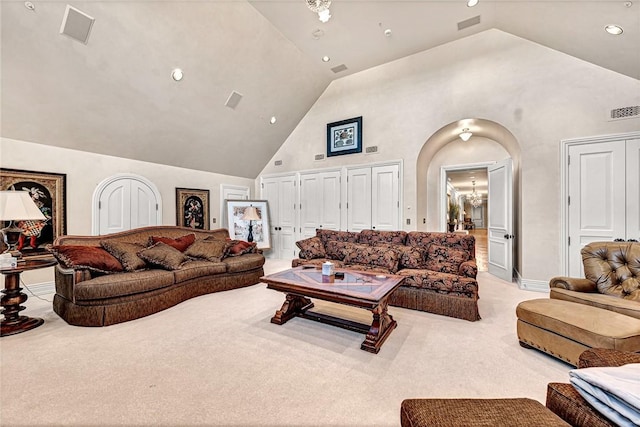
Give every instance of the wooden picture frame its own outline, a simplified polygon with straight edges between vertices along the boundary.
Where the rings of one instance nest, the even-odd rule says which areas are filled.
[[[358,153],[362,152],[362,116],[327,124],[327,157],[349,154]]]
[[[24,258],[47,258],[51,256],[50,248],[53,244],[56,238],[66,233],[66,174],[0,168],[0,190],[19,191],[28,191],[35,202],[47,219],[43,221],[15,221],[17,225],[25,230],[21,236],[17,248]],[[1,227],[7,226],[9,222],[5,222]]]
[[[247,240],[248,234],[248,221],[242,219],[245,209],[251,206],[256,208],[261,219],[258,221],[253,221],[252,226],[253,241],[257,244],[257,249],[270,249],[270,227],[268,207],[268,202],[265,200],[226,200],[226,212],[227,228],[229,232],[229,238],[236,240]]]
[[[209,198],[210,194],[209,190],[183,188],[176,188],[176,224],[179,226],[203,230],[210,230],[210,202]]]

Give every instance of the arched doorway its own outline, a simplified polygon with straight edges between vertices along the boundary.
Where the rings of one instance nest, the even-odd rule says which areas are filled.
[[[102,181],[96,188],[93,195],[92,210],[92,231],[94,235],[109,234],[145,226],[162,224],[162,201],[160,193],[155,185],[147,179],[141,176],[133,174],[117,174]]]
[[[513,134],[500,124],[486,119],[465,119],[448,124],[437,131],[427,139],[420,152],[416,164],[416,184],[418,223],[418,230],[436,230],[440,228],[441,214],[444,209],[444,204],[440,189],[441,182],[439,172],[434,176],[428,172],[434,159],[442,149],[451,150],[450,146],[460,144],[459,135],[463,128],[468,128],[473,133],[473,137],[465,143],[474,148],[473,144],[487,140],[499,145],[507,153],[513,164],[513,211],[514,235],[518,235],[521,228],[520,167],[520,147]],[[521,264],[521,242],[516,239],[514,243],[513,265],[517,269]],[[504,156],[493,159],[495,161],[503,160]],[[483,161],[492,160],[484,157]],[[455,159],[450,162],[455,165]]]

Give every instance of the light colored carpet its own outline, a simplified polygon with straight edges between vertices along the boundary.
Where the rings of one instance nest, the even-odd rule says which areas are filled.
[[[365,335],[297,318],[279,327],[269,321],[285,296],[262,285],[198,297],[146,318],[104,328],[70,327],[52,311],[50,303],[29,297],[25,314],[44,318],[46,323],[35,330],[0,339],[1,399],[0,424],[4,426],[33,425],[140,425],[290,426],[398,426],[401,400],[418,397],[528,397],[544,402],[548,381],[568,381],[569,366],[534,350],[522,349],[517,342],[515,307],[522,300],[548,297],[542,293],[523,291],[486,273],[479,273],[481,321],[471,322],[394,307],[389,308],[398,324],[377,356],[359,349]],[[289,262],[267,260],[267,273],[287,268]],[[366,310],[351,310],[366,315]]]

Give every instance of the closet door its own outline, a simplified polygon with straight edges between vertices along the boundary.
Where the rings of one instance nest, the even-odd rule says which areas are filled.
[[[263,178],[262,185],[261,198],[268,201],[269,205],[269,211],[271,215],[271,222],[270,227],[272,248],[265,255],[270,258],[287,259],[291,259],[296,256],[296,248],[295,244],[296,238],[295,230],[296,224],[296,216],[298,211],[296,197],[296,175],[288,175],[277,177]]]
[[[370,229],[372,221],[371,210],[371,167],[364,167],[366,168],[349,169],[347,173],[347,227],[348,231],[360,231],[364,229]]]
[[[626,240],[631,239],[640,240],[640,139],[626,140],[626,186],[627,190],[626,195],[626,216],[627,220],[626,229]]]
[[[371,213],[372,229],[380,230],[395,231],[400,229],[399,218],[399,169],[398,165],[373,167],[371,173]]]
[[[321,202],[319,208],[321,213],[320,218],[319,228],[334,230],[340,230],[341,224],[341,175],[340,171],[332,171],[328,172],[324,172],[320,174],[320,186]]]
[[[315,236],[316,230],[321,224],[322,207],[321,192],[321,174],[315,173],[306,173],[300,175],[300,227],[301,239]]]

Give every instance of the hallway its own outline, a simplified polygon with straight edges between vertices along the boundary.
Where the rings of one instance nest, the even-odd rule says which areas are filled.
[[[476,260],[478,271],[488,271],[488,233],[487,229],[472,229],[474,230],[469,230],[469,234],[473,235],[476,240],[475,250],[476,254]]]

